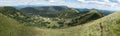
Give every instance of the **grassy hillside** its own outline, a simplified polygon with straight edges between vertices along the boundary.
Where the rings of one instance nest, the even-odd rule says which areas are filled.
[[[59,17],[50,18],[48,17],[42,17],[38,15],[28,16],[30,17],[25,16],[25,14],[20,12],[20,11],[12,7],[0,7],[0,36],[119,36],[120,32],[119,34],[120,30],[119,32],[120,28],[120,12],[116,12],[110,15],[103,17],[104,16],[103,14],[98,12],[95,10],[91,10],[90,12],[86,13],[81,13],[74,9],[68,9],[61,11],[61,13],[56,14],[58,15],[54,15]],[[27,24],[22,23],[20,22],[24,22]],[[64,28],[65,29],[60,29],[60,28]],[[84,25],[79,25],[82,24]],[[55,28],[57,29],[52,29]],[[33,10],[32,8],[31,10]],[[29,11],[29,8],[28,9]],[[96,21],[93,21],[94,20]]]
[[[43,31],[42,36],[100,36],[102,34],[104,36],[119,36],[120,35],[119,31],[120,33],[119,29],[120,31],[120,14],[119,16],[120,12],[116,12],[112,14],[104,17],[100,19],[87,23],[81,26],[82,25],[78,26],[64,29],[40,29],[38,28],[37,30]],[[102,25],[102,28],[101,27]],[[102,30],[102,33],[101,31]]]
[[[104,17],[105,16],[101,13],[95,10],[92,10],[87,13],[83,15],[79,16],[76,17],[78,18],[72,19],[72,22],[67,25],[73,26],[80,25],[88,22],[93,21],[100,18]]]
[[[35,30],[32,29],[34,28],[26,26],[22,25],[15,20],[8,17],[0,13],[0,36],[35,36],[36,33]]]
[[[27,22],[26,18],[27,20],[27,16],[25,16],[25,14],[18,10],[12,7],[4,6],[6,7],[0,7],[0,13],[2,13],[2,14],[14,19],[16,19],[18,21],[24,23],[22,22]]]

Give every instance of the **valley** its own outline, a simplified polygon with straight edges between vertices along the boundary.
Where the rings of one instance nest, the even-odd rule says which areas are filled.
[[[0,26],[1,24],[0,29],[0,36],[100,36],[100,34],[104,36],[119,36],[120,32],[119,34],[120,30],[119,32],[120,27],[119,29],[120,20],[119,11],[118,12],[114,12],[114,13],[110,11],[107,11],[107,14],[106,11],[102,10],[92,9],[86,10],[88,9],[84,10],[86,9],[82,10],[84,9],[71,8],[66,6],[42,6],[32,7],[34,6],[30,7],[26,7],[19,9],[17,9],[17,7],[6,6],[4,7],[0,7]],[[102,25],[102,34],[101,34],[100,30],[101,31],[100,25],[101,27]],[[6,34],[8,35],[5,35]]]

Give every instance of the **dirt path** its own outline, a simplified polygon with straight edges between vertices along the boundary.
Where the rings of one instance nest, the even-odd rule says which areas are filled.
[[[100,36],[103,36],[103,27],[101,23],[99,24],[100,28]]]

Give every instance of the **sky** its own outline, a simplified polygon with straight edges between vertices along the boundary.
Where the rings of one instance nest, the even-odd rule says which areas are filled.
[[[76,8],[90,8],[91,9],[92,8],[106,10],[120,10],[120,0],[0,0],[0,6],[13,6],[26,5],[36,5],[40,6],[44,5],[48,6],[46,5],[50,6],[51,5],[55,5],[60,6],[58,5],[62,6],[60,5],[65,6]]]

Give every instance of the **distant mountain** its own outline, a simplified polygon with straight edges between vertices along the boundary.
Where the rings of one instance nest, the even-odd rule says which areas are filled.
[[[26,7],[19,10],[27,14],[28,15],[38,15],[46,17],[55,17],[56,15],[55,14],[63,10],[68,9],[68,7],[64,6],[41,6],[37,7]]]
[[[93,9],[81,8],[76,8],[76,10],[78,10],[80,12],[87,12],[91,10],[97,10],[99,12],[103,13],[104,15],[108,15],[116,11],[107,10],[103,10],[97,9]]]
[[[84,8],[74,8],[80,12],[89,12],[90,9]]]
[[[53,11],[59,11],[64,10],[70,8],[66,6],[41,6],[37,7],[33,7],[39,10],[48,10],[48,12]]]
[[[27,8],[22,8],[20,11],[24,13],[25,13],[25,14],[30,16],[31,15],[36,15],[41,14],[38,12],[40,11],[36,9],[31,7],[25,7]]]
[[[103,10],[96,10],[99,12],[103,13],[104,15],[108,15],[114,13],[112,12],[116,12],[115,11]]]

